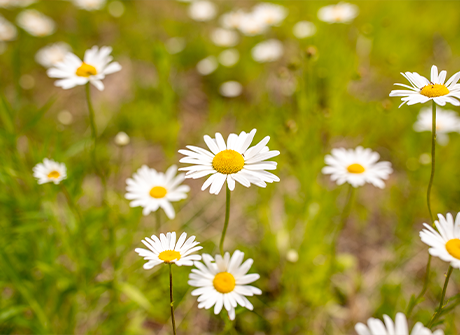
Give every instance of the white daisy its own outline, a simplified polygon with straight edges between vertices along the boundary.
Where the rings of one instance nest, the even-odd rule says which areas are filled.
[[[16,27],[7,20],[1,16],[0,17],[0,41],[9,41],[14,40],[17,36],[17,31]]]
[[[77,7],[88,11],[97,10],[101,9],[105,4],[106,2],[106,0],[72,0],[73,4]]]
[[[176,232],[169,232],[165,235],[161,233],[159,239],[156,235],[152,235],[151,238],[146,237],[142,242],[149,250],[141,248],[136,248],[135,251],[148,262],[143,265],[143,268],[147,270],[151,269],[157,265],[164,263],[168,264],[172,263],[178,266],[192,266],[194,261],[202,260],[200,255],[190,255],[193,253],[201,249],[201,246],[196,246],[200,243],[194,241],[196,236],[191,236],[186,241],[187,234],[183,232],[176,244]]]
[[[220,133],[215,134],[216,138],[214,139],[207,135],[203,137],[211,152],[201,148],[193,146],[187,146],[188,150],[179,150],[179,153],[188,156],[180,160],[181,163],[194,164],[191,166],[178,169],[182,171],[188,171],[185,178],[190,178],[197,179],[211,174],[202,187],[202,191],[210,186],[210,193],[215,195],[219,193],[224,183],[227,182],[228,188],[232,191],[234,190],[236,181],[244,186],[248,187],[252,184],[262,187],[266,187],[266,183],[278,182],[279,178],[273,174],[264,170],[275,170],[277,165],[276,162],[266,160],[279,155],[280,151],[270,151],[266,145],[271,137],[267,136],[255,146],[249,148],[257,129],[253,129],[249,134],[243,131],[240,135],[230,134],[227,140],[227,144]]]
[[[47,73],[50,78],[60,78],[62,79],[55,82],[55,86],[61,87],[64,89],[69,89],[79,85],[84,85],[89,82],[101,91],[105,88],[102,82],[106,75],[121,71],[121,65],[117,62],[111,62],[114,58],[109,54],[113,51],[111,47],[101,47],[100,49],[96,46],[94,46],[85,52],[84,61],[82,61],[77,56],[72,53],[67,53],[62,62],[55,64],[53,68],[48,69]]]
[[[51,67],[58,63],[63,61],[66,54],[71,51],[71,47],[67,44],[63,42],[58,42],[60,43],[55,43],[44,47],[39,50],[35,56],[35,60],[41,65],[47,68]]]
[[[33,36],[42,37],[50,35],[55,32],[55,24],[53,20],[47,16],[36,10],[32,9],[28,9],[23,11],[18,15],[16,20],[18,25],[23,29]]]
[[[199,288],[191,292],[193,296],[198,296],[198,308],[203,308],[208,309],[214,306],[214,313],[219,314],[224,306],[227,311],[231,320],[235,320],[235,308],[239,305],[253,311],[253,306],[246,296],[258,295],[263,294],[261,290],[248,284],[253,282],[260,278],[260,274],[247,274],[253,262],[250,258],[242,264],[244,257],[244,253],[236,249],[231,258],[227,251],[222,259],[222,255],[216,255],[215,262],[212,256],[205,254],[202,255],[204,264],[200,262],[193,262],[198,269],[192,269],[192,272],[189,276],[189,285]]]
[[[355,329],[358,335],[424,335],[444,335],[444,332],[441,330],[437,330],[433,332],[429,329],[423,326],[422,322],[417,322],[414,326],[411,332],[409,333],[407,320],[406,316],[402,313],[396,313],[395,323],[389,316],[385,315],[383,316],[384,322],[378,319],[372,318],[368,319],[367,325],[360,323],[356,324]]]
[[[221,25],[225,28],[228,29],[236,29],[239,27],[242,17],[247,14],[245,12],[241,10],[236,10],[238,11],[234,11],[226,13],[221,16],[219,20]]]
[[[239,37],[237,33],[233,30],[221,28],[217,28],[212,31],[211,35],[211,39],[214,44],[218,46],[225,47],[232,47],[238,44],[239,40]]]
[[[451,110],[444,110],[440,108],[437,108],[436,113],[436,139],[439,143],[443,145],[447,144],[449,140],[448,133],[453,132],[460,132],[460,118],[456,112]],[[421,109],[416,122],[413,127],[415,131],[420,132],[428,131],[432,132],[432,111],[430,107]]]
[[[303,39],[312,36],[316,33],[316,29],[315,25],[311,22],[305,21],[300,21],[295,24],[293,28],[293,32],[294,36],[300,39]]]
[[[130,143],[130,139],[129,135],[122,131],[117,133],[114,139],[115,144],[119,146],[125,146],[129,144]]]
[[[352,21],[358,14],[359,10],[357,6],[348,3],[341,2],[335,5],[330,5],[320,8],[318,12],[318,18],[322,21],[329,23],[348,23]]]
[[[180,174],[176,176],[177,166],[173,165],[164,173],[155,170],[144,165],[133,174],[133,178],[128,178],[126,181],[127,184],[125,198],[129,200],[134,200],[130,204],[131,207],[143,207],[143,215],[147,215],[151,212],[156,212],[161,206],[170,220],[175,217],[175,212],[171,202],[175,202],[186,198],[190,188],[186,185],[179,185],[185,180],[185,174]]]
[[[336,148],[331,151],[332,155],[326,155],[325,160],[327,166],[322,169],[322,174],[331,174],[331,180],[336,181],[338,185],[348,182],[354,187],[362,186],[366,183],[370,183],[377,187],[382,188],[386,187],[383,180],[386,180],[392,172],[391,163],[386,161],[378,162],[380,157],[378,153],[374,152],[370,149],[365,149],[360,146],[355,149]]]
[[[288,13],[287,9],[283,6],[270,3],[260,3],[255,6],[253,10],[253,14],[256,20],[259,20],[270,26],[278,26],[286,17]]]
[[[212,73],[216,70],[218,66],[218,62],[216,58],[216,57],[211,55],[203,59],[197,63],[196,68],[199,74],[200,74],[204,76],[208,75]]]
[[[228,49],[224,50],[219,54],[218,59],[220,63],[221,64],[226,67],[231,67],[237,64],[240,58],[240,55],[237,49]]]
[[[257,45],[253,47],[251,53],[254,60],[260,63],[268,62],[272,62],[278,60],[282,56],[284,52],[284,48],[282,42],[275,39],[271,39],[266,41],[258,43]]]
[[[269,26],[262,20],[261,20],[252,13],[244,13],[246,14],[242,14],[239,18],[238,28],[240,32],[247,36],[253,36],[262,34],[267,30]]]
[[[58,163],[52,160],[45,158],[43,162],[36,165],[33,169],[33,176],[38,179],[38,184],[42,184],[50,182],[54,182],[54,184],[58,184],[67,177],[66,172],[66,167],[64,163]]]
[[[230,98],[240,96],[243,90],[243,87],[239,82],[235,81],[227,81],[222,84],[219,89],[219,92],[222,96]]]
[[[0,7],[8,8],[11,7],[26,7],[36,2],[36,0],[0,0]]]
[[[217,13],[217,9],[215,4],[213,2],[205,0],[196,0],[191,3],[188,12],[189,15],[193,20],[202,22],[211,20],[215,17]]]
[[[456,106],[460,106],[460,101],[456,100],[460,98],[460,85],[457,83],[460,78],[460,72],[456,73],[445,83],[447,72],[442,70],[438,75],[438,69],[434,64],[431,69],[431,81],[415,72],[411,73],[412,72],[401,73],[410,83],[412,86],[397,83],[395,85],[404,87],[410,90],[392,90],[389,97],[402,97],[401,100],[403,101],[399,107],[405,104],[412,105],[418,103],[424,103],[433,100],[438,105],[443,106],[447,103],[450,103]]]
[[[452,214],[448,213],[445,218],[440,214],[438,214],[439,221],[434,221],[438,231],[424,222],[425,229],[420,232],[421,241],[430,246],[429,253],[434,256],[438,257],[444,261],[450,262],[451,266],[460,269],[460,216],[458,213],[454,222]]]

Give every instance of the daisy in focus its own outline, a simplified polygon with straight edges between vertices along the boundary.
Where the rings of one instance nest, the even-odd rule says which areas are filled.
[[[193,263],[199,269],[192,269],[192,273],[189,276],[189,285],[199,288],[191,292],[193,296],[198,296],[198,308],[203,308],[208,309],[214,306],[214,314],[219,314],[224,306],[227,311],[231,321],[235,319],[235,308],[239,305],[253,311],[253,304],[245,297],[262,294],[261,290],[253,286],[247,285],[255,281],[260,278],[260,274],[247,274],[254,260],[249,259],[242,263],[244,258],[244,253],[238,250],[236,250],[231,257],[227,251],[223,257],[217,254],[214,261],[213,256],[206,254],[202,255],[204,264],[200,262]]]
[[[63,61],[66,54],[71,51],[71,47],[68,44],[61,42],[46,46],[39,50],[35,56],[35,60],[41,65],[47,68],[50,68],[58,63]]]
[[[185,178],[191,178],[196,179],[211,175],[202,186],[202,190],[207,189],[210,185],[210,193],[217,195],[226,181],[229,190],[234,191],[236,182],[248,187],[252,184],[262,187],[266,187],[266,183],[278,182],[279,178],[273,174],[264,170],[275,170],[277,165],[276,162],[266,160],[279,155],[280,151],[270,151],[266,145],[271,137],[267,136],[255,146],[249,148],[257,130],[253,129],[249,134],[243,131],[240,135],[232,134],[228,135],[227,144],[220,133],[216,133],[214,139],[207,135],[203,137],[210,151],[194,146],[187,146],[188,150],[180,150],[178,152],[188,157],[180,159],[181,163],[193,164],[191,166],[180,168],[179,171],[187,171]]]
[[[456,100],[460,98],[460,85],[456,85],[460,77],[460,72],[455,73],[450,79],[445,82],[447,73],[445,70],[438,73],[438,69],[434,64],[431,69],[431,81],[415,72],[411,73],[412,72],[401,73],[410,83],[412,86],[396,83],[395,85],[407,88],[409,90],[392,90],[389,97],[401,97],[402,102],[399,108],[406,103],[409,105],[413,105],[419,103],[424,103],[433,100],[438,105],[443,106],[447,103],[457,106],[460,106],[460,101]]]
[[[436,139],[441,145],[445,145],[449,142],[449,138],[447,134],[453,132],[460,132],[460,118],[456,112],[451,110],[444,110],[437,107],[436,114]],[[415,131],[420,132],[428,131],[432,132],[432,111],[430,107],[421,109],[416,122],[413,127]]]
[[[191,189],[186,185],[179,185],[185,180],[185,174],[180,174],[176,176],[177,168],[174,164],[165,173],[159,172],[144,165],[137,172],[133,174],[133,178],[128,178],[126,181],[127,184],[125,198],[131,200],[130,207],[143,207],[143,215],[145,216],[162,208],[169,219],[174,219],[175,212],[171,202],[175,202],[187,198],[187,193]]]
[[[52,182],[57,185],[58,184],[67,177],[66,172],[66,167],[64,163],[59,163],[49,159],[45,158],[43,162],[36,165],[33,169],[33,176],[38,180],[38,184],[42,184]]]
[[[53,20],[47,16],[36,10],[32,9],[29,9],[22,12],[18,15],[16,20],[18,25],[32,36],[41,37],[47,36],[53,34],[55,31],[55,24]]]
[[[406,316],[402,313],[396,313],[395,323],[389,316],[385,315],[383,316],[384,322],[378,319],[372,318],[368,319],[367,325],[360,323],[356,324],[355,329],[358,335],[444,335],[444,332],[441,330],[437,330],[433,332],[429,329],[423,326],[422,322],[417,322],[409,334],[409,330]]]
[[[178,266],[192,266],[194,261],[202,260],[200,255],[193,255],[193,253],[201,249],[201,246],[196,246],[200,243],[195,241],[195,236],[191,236],[186,241],[187,235],[184,231],[176,242],[176,232],[168,232],[166,235],[162,233],[159,238],[155,235],[152,235],[151,238],[146,237],[142,242],[148,249],[136,248],[135,251],[148,262],[143,265],[144,270],[148,270],[162,263],[171,264],[175,264]]]
[[[439,221],[435,221],[437,231],[429,225],[424,223],[425,228],[420,233],[421,241],[430,246],[429,253],[433,256],[438,257],[444,261],[449,262],[452,267],[460,269],[460,216],[458,213],[454,221],[452,214],[448,213],[445,218],[440,214],[438,214]]]
[[[359,10],[357,6],[349,3],[341,2],[335,5],[331,5],[320,8],[318,12],[318,17],[321,21],[332,24],[333,23],[348,23],[352,21],[358,14]]]
[[[121,65],[117,62],[112,62],[113,57],[109,55],[113,52],[111,47],[100,47],[94,46],[85,52],[84,61],[82,61],[77,56],[70,52],[66,54],[63,61],[56,64],[52,68],[48,69],[47,74],[50,78],[59,78],[61,79],[55,82],[55,86],[65,89],[69,89],[79,85],[84,85],[89,82],[94,85],[97,89],[101,91],[105,88],[102,82],[106,75],[121,71]]]
[[[386,180],[393,171],[391,167],[391,163],[386,161],[378,162],[380,155],[376,152],[369,149],[365,149],[360,146],[355,149],[336,148],[332,150],[331,155],[326,155],[325,160],[327,166],[322,169],[322,174],[331,174],[331,180],[335,181],[339,186],[347,182],[354,187],[362,186],[366,183],[370,183],[382,189],[386,186],[383,180]]]

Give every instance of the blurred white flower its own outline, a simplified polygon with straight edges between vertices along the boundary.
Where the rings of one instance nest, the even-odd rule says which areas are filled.
[[[352,21],[358,14],[359,10],[357,6],[355,5],[343,2],[341,2],[335,5],[331,5],[320,8],[318,12],[318,18],[322,21],[329,23],[348,23]]]
[[[296,23],[293,28],[293,32],[294,36],[300,39],[306,38],[312,36],[316,33],[316,29],[315,25],[311,22],[305,21],[301,21],[297,23]]]
[[[26,7],[36,2],[36,0],[0,0],[0,7],[6,8],[11,7]]]
[[[286,259],[290,262],[292,263],[296,263],[298,261],[299,257],[299,256],[298,252],[294,249],[289,249],[286,255]]]
[[[167,51],[171,54],[175,54],[179,53],[185,49],[186,43],[185,38],[179,37],[174,37],[169,39],[168,39],[165,44]]]
[[[440,108],[437,108],[436,113],[436,132],[437,136],[436,139],[439,143],[443,145],[447,144],[449,140],[448,133],[453,132],[460,132],[460,118],[456,112],[451,110],[444,110]],[[432,132],[432,111],[430,107],[421,109],[416,122],[414,125],[414,130],[418,132],[428,131]]]
[[[64,110],[60,112],[59,113],[57,116],[58,121],[62,124],[65,125],[70,125],[73,121],[73,116],[69,111],[65,110]]]
[[[239,61],[240,55],[237,49],[229,49],[225,50],[220,53],[218,58],[220,63],[224,66],[228,67],[232,67],[233,66]]]
[[[221,25],[225,28],[228,29],[236,29],[239,27],[242,17],[247,14],[245,12],[241,10],[236,10],[238,11],[234,11],[226,13],[221,16],[219,20]]]
[[[209,56],[203,59],[204,60],[199,61],[196,67],[199,74],[204,75],[208,75],[212,73],[217,69],[218,65],[218,64],[217,60],[215,56]]]
[[[241,84],[239,82],[235,81],[227,81],[220,86],[219,91],[222,96],[227,97],[235,97],[239,96],[242,92],[243,88]]]
[[[130,143],[130,138],[126,133],[121,131],[117,133],[114,139],[115,144],[116,144],[119,146],[124,146]]]
[[[102,9],[106,2],[106,0],[72,0],[73,4],[77,7],[81,9],[83,9],[89,11],[97,10]]]
[[[259,35],[263,33],[267,30],[268,26],[265,22],[261,20],[252,13],[248,13],[241,16],[240,19],[239,23],[238,28],[240,32],[247,36],[252,36]]]
[[[239,36],[238,35],[235,31],[227,29],[221,28],[217,28],[212,31],[211,35],[211,39],[214,44],[218,46],[225,47],[232,47],[238,44],[239,40]]]
[[[56,64],[51,68],[48,69],[47,74],[50,78],[58,78],[62,79],[55,82],[55,86],[61,87],[64,89],[69,89],[79,85],[84,85],[89,82],[94,85],[97,89],[101,91],[105,88],[102,82],[106,75],[121,71],[121,65],[117,62],[112,62],[113,58],[110,54],[112,51],[112,47],[100,47],[94,46],[85,52],[84,61],[72,53],[67,53],[63,61]]]
[[[67,44],[63,42],[59,42],[47,46],[42,48],[37,52],[35,56],[35,60],[41,65],[48,68],[58,63],[63,61],[66,54],[71,51],[71,47]]]
[[[282,43],[278,40],[274,39],[270,39],[263,42],[261,42],[254,47],[251,52],[253,59],[259,63],[276,61],[282,56],[284,52],[284,48]]]
[[[61,181],[67,177],[66,172],[66,167],[64,163],[58,163],[52,160],[45,158],[43,162],[36,165],[33,169],[33,173],[34,177],[38,180],[38,184],[42,184],[52,182],[55,184],[59,184]]]
[[[17,36],[17,30],[15,26],[7,20],[1,16],[0,17],[0,41],[9,41],[14,40]]]
[[[255,6],[253,10],[253,14],[256,20],[259,20],[266,24],[270,26],[278,26],[286,17],[288,12],[286,8],[282,6],[270,3],[260,3]]]
[[[29,9],[20,13],[17,17],[17,24],[23,29],[33,36],[42,37],[50,35],[55,32],[55,24],[53,20],[47,16],[36,10]]]
[[[109,3],[108,8],[109,14],[114,17],[117,18],[121,17],[124,13],[125,11],[125,7],[123,3],[120,1],[116,0]]]
[[[215,4],[213,2],[205,0],[196,0],[198,1],[193,1],[190,5],[188,11],[189,15],[193,20],[202,22],[211,20],[215,17],[217,13],[217,9]]]

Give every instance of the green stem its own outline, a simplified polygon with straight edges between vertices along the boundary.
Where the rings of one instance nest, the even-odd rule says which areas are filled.
[[[443,309],[444,299],[446,294],[447,288],[453,269],[453,268],[451,265],[448,270],[443,288],[442,292],[439,306],[435,313],[433,315],[431,320],[427,326],[429,328],[431,328],[439,316]]]
[[[224,254],[224,249],[223,249],[226,232],[228,227],[230,212],[230,202],[231,192],[227,184],[226,187],[226,206],[225,219],[224,226],[221,237],[220,242],[219,249],[220,247],[220,252],[223,257]]]
[[[176,335],[176,329],[174,311],[173,290],[172,271],[171,263],[169,263],[169,271],[170,289],[170,299],[171,317],[173,332],[173,334]]]
[[[415,298],[412,297],[407,308],[406,313],[406,317],[409,319],[415,306],[419,303],[420,300],[424,295],[428,287],[431,262],[432,258],[431,254],[429,254],[428,260],[425,272],[424,281],[422,289],[418,296]]]
[[[83,220],[82,216],[77,206],[76,205],[67,189],[63,183],[58,184],[60,185],[61,189],[65,196],[69,206],[77,217],[79,221],[80,229],[84,229]]]
[[[436,105],[433,99],[432,106],[432,140],[431,161],[431,172],[430,179],[427,191],[427,203],[428,209],[433,226],[434,224],[434,218],[432,214],[431,205],[431,191],[435,173],[435,159],[436,137]]]

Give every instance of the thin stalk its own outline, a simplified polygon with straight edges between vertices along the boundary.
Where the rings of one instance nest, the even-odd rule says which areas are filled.
[[[424,295],[427,290],[429,281],[429,277],[431,262],[432,257],[430,253],[428,259],[428,260],[425,272],[424,281],[422,289],[418,296],[414,299],[412,297],[410,301],[406,311],[406,318],[410,318],[411,315],[414,308],[419,302],[420,300]]]
[[[224,254],[224,249],[223,249],[226,232],[228,227],[230,212],[230,202],[231,192],[227,184],[226,187],[226,206],[225,219],[224,226],[221,237],[220,242],[219,249],[220,247],[220,252],[223,257]]]
[[[66,187],[63,183],[58,184],[60,185],[61,189],[65,196],[69,206],[77,217],[80,225],[79,229],[84,229],[83,220],[82,216],[80,212],[80,211],[75,203],[72,198]]]
[[[427,326],[429,328],[431,328],[439,316],[443,309],[444,305],[444,300],[446,293],[447,288],[453,269],[453,268],[451,265],[448,270],[443,288],[441,296],[440,303],[438,308],[433,315],[431,320]]]
[[[436,137],[436,104],[433,99],[432,106],[432,139],[431,162],[431,172],[430,179],[427,191],[427,203],[428,209],[433,226],[434,224],[434,218],[432,214],[431,205],[431,191],[433,183],[435,172],[435,159]]]
[[[170,262],[169,265],[169,270],[170,288],[170,299],[171,317],[173,332],[173,334],[176,335],[176,329],[174,311],[173,290],[172,270],[171,264]]]

